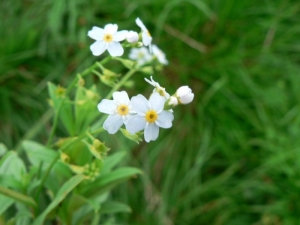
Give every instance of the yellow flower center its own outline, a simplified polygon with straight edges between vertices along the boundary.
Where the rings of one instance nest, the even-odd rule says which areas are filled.
[[[146,121],[149,121],[147,122],[152,123],[156,121],[158,117],[158,116],[155,110],[150,110],[146,113],[145,117]]]
[[[144,57],[144,53],[143,52],[139,52],[138,54],[138,58],[140,58],[140,59]]]
[[[107,42],[111,42],[113,40],[113,36],[110,34],[105,34],[103,38],[104,41]]]
[[[127,115],[129,113],[129,109],[127,105],[123,104],[121,106],[120,104],[117,108],[117,110],[118,114],[124,116],[122,115]]]

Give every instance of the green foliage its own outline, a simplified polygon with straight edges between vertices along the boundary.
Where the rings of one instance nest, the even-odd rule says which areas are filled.
[[[73,176],[69,168],[66,163],[62,161],[58,161],[59,154],[52,150],[32,141],[24,141],[23,147],[30,163],[30,170],[27,172],[23,162],[16,153],[9,151],[2,159],[0,163],[0,195],[1,205],[0,207],[1,219],[5,221],[15,221],[16,223],[27,220],[26,224],[43,224],[47,221],[56,219],[55,214],[58,213],[60,219],[63,224],[69,224],[72,220],[77,221],[78,219],[78,224],[89,221],[91,217],[96,216],[120,212],[131,212],[130,207],[122,203],[109,200],[109,194],[112,188],[121,182],[126,180],[137,174],[141,174],[141,171],[135,168],[122,167],[115,169],[114,168],[121,160],[125,156],[124,152],[115,153],[107,157],[107,162],[100,168],[98,168],[98,176],[92,180],[90,175],[83,172]],[[9,209],[13,204],[16,208],[15,213],[11,215]],[[47,192],[40,192],[46,187]],[[47,203],[49,198],[51,199],[51,204]],[[51,165],[55,166],[51,171]],[[21,214],[25,216],[17,216]]]

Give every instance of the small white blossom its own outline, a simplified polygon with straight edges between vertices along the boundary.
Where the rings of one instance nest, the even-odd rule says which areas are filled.
[[[172,112],[164,110],[164,106],[166,99],[157,93],[153,93],[148,101],[143,95],[138,95],[132,98],[131,103],[134,110],[137,114],[129,118],[126,123],[126,128],[129,132],[133,134],[139,131],[144,130],[144,137],[146,142],[148,142],[156,140],[159,134],[159,127],[164,128],[169,128],[172,126],[172,122],[174,118]]]
[[[88,32],[88,36],[97,41],[91,45],[90,48],[93,54],[93,55],[98,56],[102,54],[105,50],[109,50],[108,51],[111,56],[119,56],[123,55],[124,51],[123,47],[122,46],[119,42],[125,39],[128,31],[118,31],[117,33],[118,28],[118,24],[107,24],[103,29],[95,26]]]
[[[103,113],[108,114],[109,114],[108,118],[104,121],[103,128],[108,131],[108,133],[112,134],[116,133],[123,124],[131,117],[133,112],[128,94],[124,91],[120,91],[122,92],[114,92],[113,95],[113,100],[111,100],[103,99],[98,105],[98,110]]]
[[[140,48],[135,48],[131,49],[130,53],[129,54],[129,58],[137,61],[138,65],[142,65],[147,63],[151,61],[152,60],[152,56],[151,55],[146,47],[142,47]]]
[[[142,41],[145,46],[149,46],[151,52],[152,52],[151,41],[152,43],[152,38],[150,33],[146,27],[143,23],[138,17],[135,22],[136,22],[137,25],[141,28],[142,32]]]
[[[156,45],[152,45],[152,47],[153,55],[157,58],[160,63],[166,65],[168,64],[168,60],[167,60],[165,55]]]
[[[194,95],[192,92],[192,90],[187,86],[183,86],[179,88],[178,88],[176,92],[176,94],[175,94],[178,99],[179,103],[183,104],[187,104],[193,101]]]
[[[137,32],[133,31],[129,31],[126,36],[126,40],[130,43],[135,43],[139,40],[139,36]]]
[[[152,77],[151,75],[150,79],[151,77],[151,81],[146,78],[145,77],[145,81],[149,83],[150,84],[156,88],[152,91],[154,92],[152,93],[157,92],[162,96],[163,96],[167,99],[171,98],[170,97],[170,93],[169,95],[165,90],[165,88],[161,87],[158,82],[155,82]]]

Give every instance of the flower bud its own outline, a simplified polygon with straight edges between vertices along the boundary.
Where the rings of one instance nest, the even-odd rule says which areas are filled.
[[[179,88],[178,88],[176,92],[176,95],[178,99],[179,103],[183,104],[187,104],[193,101],[194,95],[192,92],[192,90],[187,86],[183,86]]]
[[[139,36],[138,33],[133,31],[129,31],[128,33],[127,31],[126,38],[129,43],[135,43],[139,40]]]
[[[164,106],[164,110],[169,110],[173,108],[178,105],[178,99],[174,96],[172,96],[168,98]]]
[[[178,101],[176,97],[172,96],[171,96],[168,101],[168,105],[170,105],[174,107],[174,106],[178,105]]]

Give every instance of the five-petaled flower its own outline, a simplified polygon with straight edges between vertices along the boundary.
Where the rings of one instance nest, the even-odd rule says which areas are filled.
[[[151,61],[152,59],[152,55],[151,55],[146,47],[142,47],[140,48],[135,48],[131,49],[130,53],[129,54],[129,58],[137,61],[138,65],[142,65],[147,63]]]
[[[142,32],[142,41],[145,46],[149,46],[151,52],[152,52],[151,41],[152,43],[152,38],[150,33],[146,27],[143,23],[138,17],[136,20],[135,19],[137,25],[141,28]]]
[[[119,56],[123,55],[124,51],[124,50],[122,46],[119,42],[125,39],[128,32],[129,31],[118,31],[117,33],[118,28],[118,24],[107,24],[103,29],[95,26],[88,32],[88,36],[97,41],[91,45],[90,48],[93,54],[93,55],[98,56],[102,54],[105,50],[109,50],[108,51],[111,56]]]
[[[166,99],[155,92],[150,97],[149,101],[142,95],[139,94],[131,99],[131,103],[134,110],[137,114],[136,114],[129,118],[125,124],[126,128],[130,133],[134,134],[139,131],[144,130],[144,137],[146,142],[148,142],[156,140],[159,134],[159,127],[164,128],[169,128],[172,126],[172,122],[174,118],[172,112],[164,110],[164,106]]]
[[[108,118],[104,121],[103,128],[108,131],[108,133],[112,134],[116,133],[123,124],[131,117],[133,112],[128,94],[124,91],[118,92],[118,91],[113,93],[113,100],[111,100],[103,99],[98,105],[98,110],[103,113],[109,114]]]
[[[168,94],[165,90],[165,88],[161,87],[158,82],[155,82],[152,77],[151,75],[150,79],[151,77],[151,81],[146,78],[145,77],[145,81],[149,83],[150,84],[156,88],[152,91],[154,92],[158,92],[161,96],[163,96],[167,99],[169,99],[170,95],[171,94]]]

